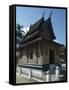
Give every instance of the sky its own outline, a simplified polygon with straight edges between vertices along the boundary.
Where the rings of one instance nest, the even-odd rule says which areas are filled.
[[[56,40],[55,41],[61,44],[67,45],[66,44],[66,10],[64,9],[48,8],[41,8],[29,7],[25,7],[17,6],[16,9],[16,23],[25,26],[23,28],[25,29],[23,29],[26,33],[28,29],[29,30],[30,25],[31,25],[38,21],[42,16],[45,11],[44,18],[46,21],[50,15],[51,11],[52,12],[51,19],[53,28],[56,38]]]

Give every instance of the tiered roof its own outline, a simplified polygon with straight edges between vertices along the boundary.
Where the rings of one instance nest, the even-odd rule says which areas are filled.
[[[48,30],[49,32],[49,34],[51,38],[51,40],[54,40],[56,38],[54,33],[51,20],[51,16],[47,18],[49,19],[45,20],[44,19],[43,15],[37,22],[30,26],[29,32],[26,34],[24,38],[21,42],[21,44],[23,44],[33,40],[40,37],[45,38],[47,36],[41,34],[44,34],[42,32],[46,31],[45,32],[46,34]]]

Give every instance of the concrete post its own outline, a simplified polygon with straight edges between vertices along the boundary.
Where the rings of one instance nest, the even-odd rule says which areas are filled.
[[[57,80],[58,82],[60,74],[59,66],[56,66],[55,75],[55,80]]]
[[[19,66],[19,75],[21,75],[21,68]]]
[[[49,69],[46,73],[46,82],[49,82],[50,80],[50,76]]]
[[[29,69],[29,78],[30,80],[32,75],[31,68],[29,68]]]

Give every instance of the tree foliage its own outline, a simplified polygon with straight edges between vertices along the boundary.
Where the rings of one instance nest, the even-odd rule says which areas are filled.
[[[16,47],[19,47],[20,45],[20,43],[23,38],[25,34],[26,33],[22,30],[23,26],[24,25],[16,24]]]

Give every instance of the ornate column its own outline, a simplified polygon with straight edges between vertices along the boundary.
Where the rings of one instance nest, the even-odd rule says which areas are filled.
[[[36,55],[35,46],[33,48],[33,55],[34,63],[37,63],[37,59]]]
[[[40,43],[38,44],[39,52],[39,58],[38,63],[41,64],[42,64],[42,60],[41,51]]]

